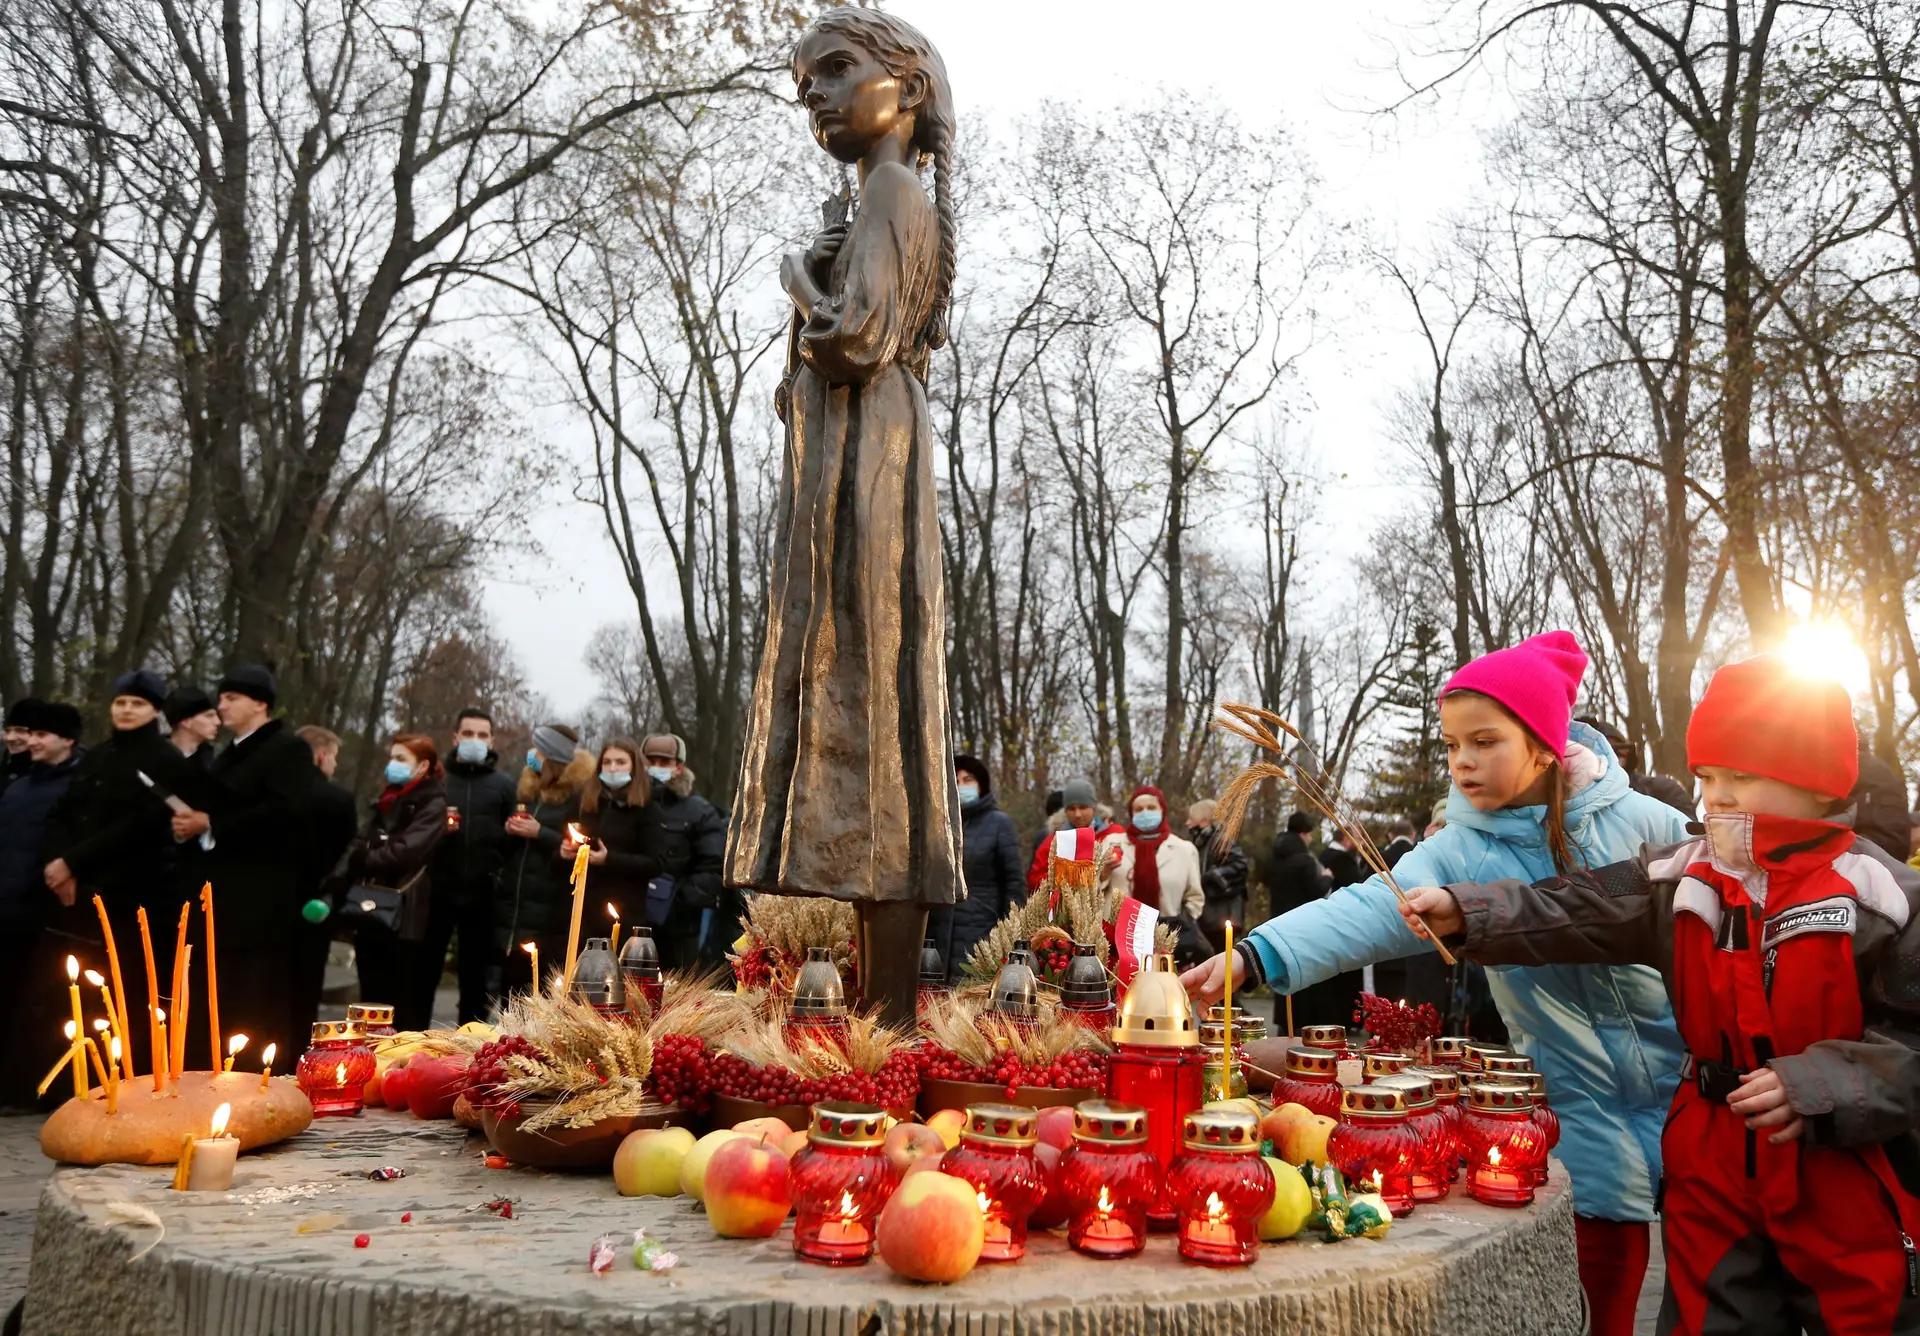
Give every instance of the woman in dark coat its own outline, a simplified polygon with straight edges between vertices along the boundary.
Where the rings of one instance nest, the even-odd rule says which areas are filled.
[[[396,1027],[403,1030],[426,1029],[431,1023],[431,993],[423,1000],[411,981],[423,972],[415,957],[428,920],[430,888],[424,871],[447,828],[447,808],[442,770],[434,743],[423,734],[396,735],[390,748],[385,788],[375,801],[364,829],[345,854],[333,880],[348,895],[356,883],[408,890],[395,928],[362,919],[356,930],[356,957],[362,1001],[393,1003]]]
[[[1020,839],[1011,817],[998,807],[986,766],[976,757],[963,754],[955,756],[955,774],[960,797],[964,845],[963,858],[966,898],[948,910],[934,911],[928,929],[947,964],[949,977],[956,977],[975,947],[1011,909],[1026,903],[1027,889]]]
[[[605,936],[611,925],[605,917],[609,904],[618,910],[620,923],[631,926],[647,922],[648,887],[659,872],[657,814],[650,806],[650,779],[641,766],[642,747],[630,738],[616,737],[602,745],[594,773],[580,792],[566,820],[586,834],[590,843],[588,888],[581,937]],[[558,849],[561,865],[570,865],[578,849],[569,832]]]

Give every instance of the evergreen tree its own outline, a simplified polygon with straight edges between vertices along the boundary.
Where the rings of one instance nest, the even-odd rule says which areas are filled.
[[[1440,733],[1437,699],[1445,678],[1447,661],[1438,628],[1430,624],[1417,624],[1385,689],[1385,708],[1400,722],[1379,763],[1370,770],[1365,807],[1383,817],[1408,816],[1419,830],[1426,826],[1426,814],[1447,794],[1449,785],[1444,744]]]

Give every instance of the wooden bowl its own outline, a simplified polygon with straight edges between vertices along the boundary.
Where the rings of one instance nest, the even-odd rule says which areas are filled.
[[[693,1117],[678,1106],[656,1105],[636,1115],[604,1119],[585,1128],[551,1127],[528,1133],[521,1125],[541,1109],[538,1102],[526,1101],[518,1114],[504,1118],[497,1109],[482,1109],[482,1129],[494,1150],[512,1161],[538,1168],[595,1171],[609,1170],[620,1143],[635,1129],[690,1125]]]
[[[1016,1086],[1010,1098],[1006,1087],[987,1083],[965,1082],[942,1079],[926,1079],[922,1081],[917,1108],[923,1120],[944,1109],[963,1109],[970,1104],[992,1103],[1013,1104],[1035,1109],[1074,1104],[1101,1097],[1103,1091],[1091,1088],[1060,1088],[1025,1086]]]
[[[716,1095],[712,1100],[711,1123],[714,1129],[732,1128],[742,1122],[761,1117],[778,1117],[794,1131],[807,1131],[811,1122],[811,1106],[799,1104],[776,1105]],[[886,1108],[886,1113],[897,1121],[911,1121],[915,1115],[914,1107],[903,1106]]]

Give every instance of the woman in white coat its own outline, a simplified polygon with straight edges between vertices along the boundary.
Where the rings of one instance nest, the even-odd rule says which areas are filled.
[[[1156,908],[1163,919],[1172,921],[1184,914],[1196,922],[1204,907],[1199,851],[1191,842],[1170,830],[1166,820],[1166,803],[1160,790],[1149,785],[1135,789],[1130,799],[1128,821],[1103,837],[1120,845],[1121,856],[1110,874],[1109,889],[1118,896],[1131,896]]]

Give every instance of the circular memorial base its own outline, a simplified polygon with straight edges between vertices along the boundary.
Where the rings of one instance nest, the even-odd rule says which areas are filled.
[[[1576,1334],[1584,1330],[1569,1195],[1560,1170],[1530,1209],[1499,1210],[1459,1199],[1421,1207],[1383,1239],[1267,1244],[1255,1266],[1220,1271],[1180,1262],[1172,1236],[1155,1235],[1143,1256],[1104,1263],[1072,1254],[1059,1233],[1036,1237],[1023,1263],[982,1264],[960,1283],[943,1287],[903,1282],[878,1261],[839,1270],[802,1263],[792,1252],[790,1221],[773,1240],[722,1241],[689,1199],[620,1198],[608,1179],[484,1167],[483,1143],[454,1126],[376,1110],[358,1119],[324,1120],[274,1149],[242,1158],[230,1193],[172,1193],[168,1170],[119,1166],[55,1171],[40,1201],[24,1330],[42,1335],[174,1336],[183,1332],[244,1336],[871,1336],[1076,1336],[1277,1332],[1353,1336]],[[642,1226],[679,1255],[679,1266],[663,1275],[638,1272],[630,1261],[632,1231]],[[589,1245],[605,1233],[623,1240],[614,1269],[598,1277],[588,1270]],[[385,1165],[407,1170],[397,1181],[369,1181],[367,1171]]]

